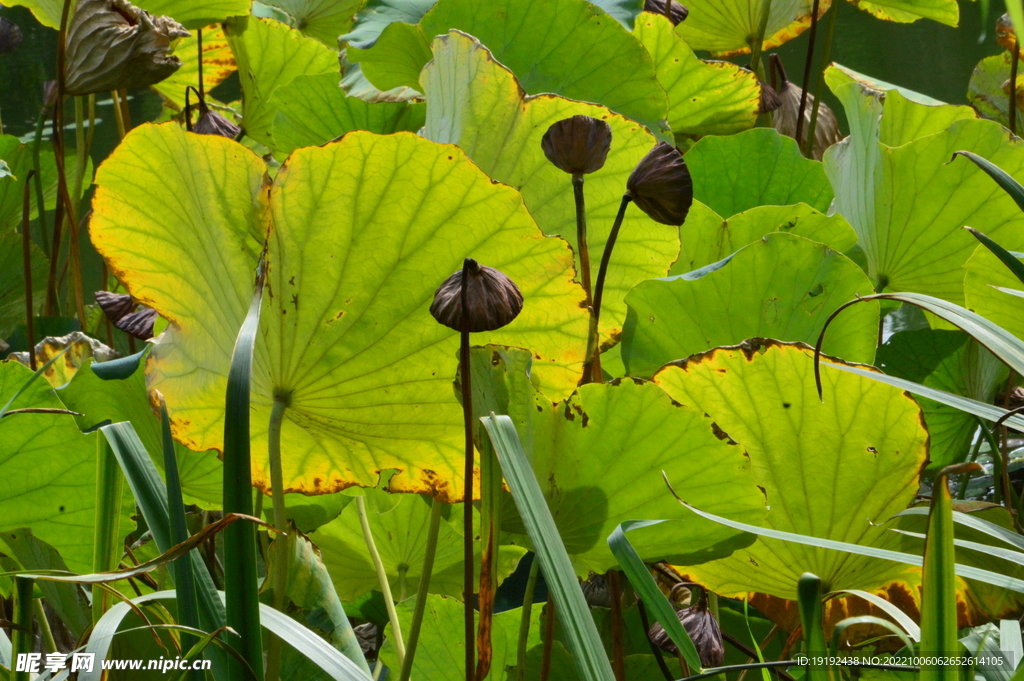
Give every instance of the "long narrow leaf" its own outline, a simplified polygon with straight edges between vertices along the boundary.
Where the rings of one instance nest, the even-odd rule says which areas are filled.
[[[92,568],[93,572],[105,572],[115,569],[123,551],[123,538],[120,533],[120,508],[122,497],[122,475],[116,459],[106,438],[97,435],[96,512]],[[93,596],[92,604],[93,622],[99,619],[105,608],[105,597],[97,591]]]
[[[835,364],[823,361],[829,367],[855,374],[896,387],[916,395],[928,398],[954,408],[993,422],[997,421],[1009,412],[996,406],[936,389],[910,381],[874,371],[854,366]],[[1019,415],[1014,415],[1004,421],[1008,426],[1024,431],[1024,418]]]
[[[176,545],[180,545],[189,538],[185,515],[184,503],[182,497],[176,452],[170,426],[170,420],[162,395],[160,399],[165,472],[171,541]],[[200,619],[194,577],[190,560],[187,555],[174,560],[172,567],[175,577],[175,588],[177,595],[177,612],[180,623],[193,628],[200,628]],[[181,641],[183,649],[191,649],[201,643],[190,635],[182,635]],[[201,671],[192,670],[189,676],[197,681],[201,681],[205,675]],[[201,656],[206,644],[197,653]]]
[[[1020,623],[1016,620],[1002,620],[999,622],[1000,630],[1000,648],[1010,655],[1010,668],[1012,669],[1014,665],[1019,665],[1024,657],[1024,641],[1022,641],[1022,635]]]
[[[498,455],[504,475],[535,550],[551,594],[554,599],[568,645],[582,681],[614,681],[614,675],[606,655],[600,636],[594,623],[556,525],[510,418],[492,415],[481,419]]]
[[[680,500],[681,504],[698,515],[728,527],[760,536],[822,548],[882,559],[922,567],[923,561],[921,556],[884,549],[813,537],[750,525],[717,516],[698,509]],[[1024,594],[1024,580],[1016,579],[978,568],[956,564],[956,574],[962,577],[975,580]]]
[[[953,160],[958,156],[962,156],[972,161],[989,175],[1015,202],[1024,212],[1024,186],[1017,182],[1013,177],[991,162],[975,153],[967,151],[956,151],[953,156]]]
[[[833,638],[832,655],[838,655],[839,647],[842,635],[849,627],[860,624],[868,624],[887,629],[900,639],[907,648],[912,656],[914,652],[914,642],[905,632],[890,621],[874,616],[867,615],[847,618],[837,623],[833,631]]]
[[[670,639],[676,646],[694,673],[703,672],[698,652],[689,635],[681,623],[675,609],[665,596],[651,575],[650,571],[630,544],[625,533],[631,530],[655,525],[667,521],[659,520],[648,521],[638,520],[621,522],[608,538],[609,547],[627,577],[653,617],[659,622]]]
[[[948,475],[956,473],[967,472],[979,468],[978,464],[971,463],[943,468],[936,476],[933,488],[924,554],[922,576],[921,638],[921,654],[945,656],[958,654],[954,524],[952,514],[952,499],[948,489]],[[954,665],[923,665],[920,674],[920,681],[958,681],[959,669]]]
[[[865,600],[882,610],[896,621],[910,637],[914,641],[920,641],[920,628],[909,616],[892,603],[875,594],[860,590],[838,590],[831,593],[836,594],[843,593],[855,595]]]
[[[102,426],[101,431],[108,440],[156,543],[158,549],[164,554],[172,548],[166,488],[150,456],[130,422]],[[188,560],[192,567],[197,592],[201,629],[212,631],[224,627],[226,623],[224,607],[208,569],[196,553],[189,553]],[[228,657],[219,648],[209,651],[214,675],[219,679],[227,675]]]
[[[258,333],[266,269],[265,259],[261,258],[253,297],[247,314],[236,339],[229,370],[226,395],[223,464],[223,509],[225,513],[253,514],[250,439],[250,389],[252,358]],[[240,636],[239,650],[260,679],[263,675],[263,652],[258,594],[259,579],[258,575],[255,526],[247,524],[238,524],[226,531],[224,537],[226,613],[228,623]],[[230,665],[230,681],[243,681],[244,675],[239,665]]]
[[[967,540],[958,539],[954,539],[955,546],[981,552],[986,555],[1005,560],[1015,563],[1019,565],[1024,565],[1024,553],[1014,551],[1000,547]],[[893,531],[899,534],[917,538],[926,538],[926,534],[893,528]]]
[[[1024,264],[1012,253],[1001,246],[989,237],[983,233],[970,227],[966,227],[975,237],[1003,262],[1012,273],[1022,282],[1024,282]]]

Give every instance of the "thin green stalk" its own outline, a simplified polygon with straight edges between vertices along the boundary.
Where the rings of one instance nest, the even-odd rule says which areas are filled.
[[[31,170],[26,179],[23,195],[22,248],[26,309],[26,329],[29,349],[30,369],[35,372],[37,368],[37,360],[35,350],[35,332],[34,327],[35,315],[32,284],[30,219],[31,199],[31,181],[36,171]]]
[[[816,126],[822,95],[822,86],[824,82],[824,70],[828,68],[831,57],[831,52],[839,8],[839,3],[833,3],[829,11],[825,40],[822,55],[822,67],[819,71],[815,83],[814,100],[805,143],[804,155],[811,159],[813,152]]]
[[[111,91],[112,102],[119,139],[122,141],[126,134],[126,127],[122,109],[120,103],[119,94],[115,91]]]
[[[50,625],[46,616],[42,598],[35,598],[33,604],[35,616],[39,624],[42,640],[45,649],[47,653],[54,653],[58,651],[56,643]]]
[[[97,573],[115,570],[119,564],[121,556],[120,523],[120,506],[122,497],[123,481],[119,464],[107,439],[97,433],[96,478],[95,501],[96,507],[93,549],[92,572]],[[93,624],[97,622],[107,609],[109,594],[94,588],[92,604]]]
[[[540,563],[535,556],[532,561],[524,595],[517,647],[517,660],[516,673],[517,681],[526,681],[526,656],[534,594],[540,572]]]
[[[961,500],[965,499],[968,486],[970,481],[973,476],[973,471],[963,474],[957,494],[957,499]],[[977,439],[972,450],[967,459],[967,463],[975,462],[980,452],[980,447],[985,440],[979,431]]]
[[[1010,51],[1011,55],[1011,70],[1009,82],[1010,86],[1008,108],[1008,126],[1012,134],[1016,135],[1016,129],[1017,89],[1016,85],[1018,69],[1018,61],[1020,56],[1018,43],[1015,37],[1014,39],[1013,50]]]
[[[1004,504],[1004,498],[1008,497],[1008,489],[1004,488],[1003,471],[1003,461],[999,444],[990,430],[981,419],[976,417],[978,423],[983,435],[988,443],[990,448],[993,467],[993,495],[994,503],[1001,505]],[[1007,508],[1012,511],[1012,502],[1006,501]]]
[[[430,521],[428,530],[423,567],[421,573],[405,657],[402,664],[398,681],[409,681],[417,647],[430,585],[438,540],[442,505],[437,499],[432,499]]]
[[[73,200],[77,202],[81,200],[83,180],[86,168],[86,161],[88,157],[88,152],[86,148],[85,119],[85,109],[83,104],[82,97],[73,97],[76,127],[75,131],[76,149],[76,166],[73,187]]]
[[[33,649],[33,602],[34,580],[17,576],[14,578],[15,584],[15,591],[13,601],[13,621],[15,625],[11,636],[12,644],[11,661],[17,660],[19,655],[31,653]],[[12,664],[10,677],[12,681],[29,681],[29,672],[23,672],[13,671],[17,668]]]
[[[596,327],[599,321],[605,282],[612,252],[627,208],[632,199],[631,195],[627,192],[623,197],[617,214],[604,249],[595,286],[593,312],[593,323]]]
[[[765,80],[763,76],[763,69],[761,63],[761,57],[763,50],[763,45],[770,13],[772,0],[763,0],[757,34],[750,45],[751,49],[751,55],[750,70],[756,74],[763,81]]]
[[[365,497],[359,495],[356,499],[357,510],[365,540],[376,570],[392,629],[392,635],[394,639],[399,666],[403,666],[406,653],[405,647],[394,601],[384,565],[375,544],[370,526],[365,504]]]
[[[41,167],[41,157],[42,135],[47,117],[47,110],[44,106],[37,119],[32,149],[33,159],[34,180],[37,208],[37,218],[43,250],[47,257],[51,257],[51,249],[49,241],[46,220],[45,197]]]
[[[271,476],[271,488],[274,526],[282,533],[288,529],[281,457],[281,434],[284,414],[289,402],[286,395],[276,395],[270,417],[268,432],[268,451]],[[283,612],[285,608],[289,569],[290,552],[287,548],[287,540],[284,534],[279,534],[275,541],[285,548],[277,552],[274,564],[272,607]],[[282,640],[273,635],[268,642],[267,671],[267,681],[276,681],[279,675],[282,647]]]

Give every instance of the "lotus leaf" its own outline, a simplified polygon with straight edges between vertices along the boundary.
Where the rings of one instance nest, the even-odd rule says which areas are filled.
[[[177,110],[183,110],[185,106],[185,89],[189,86],[196,87],[199,75],[198,39],[194,30],[191,36],[180,40],[175,46],[173,53],[182,62],[182,66],[169,77],[153,86],[156,91]],[[203,85],[207,93],[222,82],[237,70],[235,58],[221,26],[208,26],[202,29],[202,63]],[[198,104],[194,93],[191,98],[193,108]]]
[[[280,9],[287,13],[292,20],[292,25],[301,31],[304,35],[317,39],[331,49],[337,49],[339,37],[351,30],[356,13],[364,4],[363,0],[268,0],[267,4]]]
[[[669,271],[669,275],[685,274],[719,261],[743,247],[775,232],[792,234],[825,244],[835,251],[846,253],[857,244],[856,234],[840,214],[826,216],[803,203],[787,206],[761,206],[738,213],[726,220],[699,201],[695,201],[680,232],[681,246],[680,256]]]
[[[656,142],[653,136],[637,124],[596,105],[582,103],[551,95],[526,96],[513,75],[474,39],[456,31],[434,39],[434,60],[424,71],[422,80],[429,99],[425,135],[436,142],[457,144],[489,177],[520,189],[527,207],[545,233],[560,236],[575,245],[576,221],[571,178],[545,159],[540,139],[551,124],[574,115],[587,115],[607,121],[612,131],[612,146],[603,168],[586,176],[585,189],[591,263],[595,278],[598,263],[632,170]],[[627,210],[607,278],[601,320],[606,345],[615,341],[625,317],[624,297],[632,286],[650,277],[664,276],[679,252],[678,229],[656,223],[633,206]],[[528,346],[524,340],[513,344]]]
[[[843,303],[870,292],[871,284],[860,268],[849,259],[823,245],[795,235],[771,233],[721,261],[688,274],[642,282],[625,298],[631,310],[623,333],[622,354],[629,375],[651,377],[663,364],[721,346],[734,345],[748,338],[763,337],[814,344],[830,314]],[[870,363],[874,360],[879,314],[876,302],[857,306],[838,318],[831,327],[823,348],[828,354],[857,362]]]
[[[96,461],[99,433],[81,434],[71,415],[47,413],[18,413],[0,419],[0,531],[28,528],[41,540],[56,548],[72,572],[87,573],[92,564],[96,497]],[[65,409],[47,382],[37,380],[12,403],[11,409],[28,408]],[[32,375],[32,371],[15,361],[2,361],[0,365],[0,404],[6,404]],[[125,494],[120,527],[129,529],[131,512],[135,508],[129,492]]]
[[[694,50],[706,50],[717,56],[729,56],[749,51],[759,32],[763,9],[766,4],[761,0],[689,0],[685,5],[689,10],[689,16],[676,27],[676,31]],[[800,34],[810,26],[813,0],[773,0],[766,27],[763,48],[767,50],[781,45]],[[825,13],[832,4],[831,0],[821,0],[819,4],[819,17]]]
[[[271,100],[271,106],[277,110],[273,131],[274,146],[280,153],[287,154],[300,147],[322,145],[353,130],[365,130],[382,134],[404,130],[416,132],[424,123],[425,109],[423,104],[405,103],[370,103],[346,94],[339,85],[337,75],[332,72],[313,76],[300,75],[287,84],[277,89]]]
[[[805,203],[821,212],[827,211],[833,197],[833,191],[821,163],[803,157],[794,139],[780,135],[775,129],[759,128],[726,137],[709,136],[700,140],[684,155],[693,179],[694,197],[722,216],[729,216],[761,205],[784,205]]]
[[[959,7],[956,0],[850,0],[859,8],[883,20],[905,23],[911,23],[924,17],[950,26],[957,26],[959,21]]]
[[[693,135],[723,135],[739,132],[753,127],[756,122],[760,105],[761,89],[754,74],[728,62],[706,62],[697,58],[690,46],[676,34],[670,21],[665,16],[644,12],[636,23],[634,33],[650,54],[654,63],[658,80],[665,89],[669,99],[668,124],[674,133]]]
[[[1001,362],[964,332],[958,331],[925,329],[903,331],[893,335],[878,351],[879,366],[888,374],[984,402],[991,403],[999,386],[1005,381],[1007,369]],[[933,472],[964,459],[977,429],[977,419],[971,415],[919,396],[930,438],[929,455],[929,470]]]
[[[826,152],[824,163],[836,192],[836,209],[845,216],[856,231],[867,262],[867,270],[876,290],[923,292],[956,303],[964,302],[962,267],[978,244],[961,226],[969,225],[1012,247],[1024,228],[1024,216],[1014,202],[982,171],[969,162],[949,162],[955,150],[970,150],[990,160],[1011,174],[1024,178],[1024,147],[995,122],[964,119],[950,121],[950,111],[942,107],[923,107],[893,92],[886,96],[884,108],[872,94],[865,95],[857,83],[843,82],[835,90],[845,107],[852,135]],[[879,140],[880,130],[893,129],[885,120],[891,114],[908,121],[907,110],[916,108],[919,123],[905,128],[931,133],[908,142],[905,132],[895,136],[902,146],[890,147]],[[938,117],[939,125],[920,124],[922,112]]]
[[[426,496],[391,494],[379,489],[366,490],[365,501],[371,529],[395,598],[400,601],[416,593],[423,565],[432,500]],[[348,602],[380,588],[378,579],[354,505],[349,505],[338,518],[317,529],[312,537],[320,548],[324,561],[340,597]],[[463,536],[461,532],[463,505],[458,504],[443,510],[429,593],[461,598],[463,591]],[[495,565],[499,583],[513,571],[526,550],[516,546],[500,546]],[[480,542],[474,542],[476,565],[480,563]],[[475,527],[480,527],[479,512],[474,507]]]
[[[270,101],[275,90],[300,75],[314,75],[339,71],[336,53],[314,39],[303,36],[301,32],[277,21],[252,17],[236,17],[225,24],[225,32],[238,66],[242,90],[242,127],[247,135],[264,144],[273,147],[272,132],[276,111]]]
[[[435,288],[470,255],[518,281],[528,302],[518,320],[497,332],[479,335],[482,342],[515,339],[535,352],[535,377],[555,397],[569,393],[580,375],[587,324],[581,288],[573,282],[571,251],[562,240],[543,237],[515,190],[492,182],[455,147],[435,144],[405,132],[384,136],[355,131],[333,144],[296,150],[268,188],[264,163],[241,145],[223,138],[191,135],[172,125],[137,127],[101,168],[91,228],[93,242],[137,300],[158,310],[170,323],[157,341],[147,371],[150,387],[166,395],[177,439],[199,451],[222,446],[224,386],[234,340],[251,298],[254,269],[270,225],[268,290],[253,370],[253,482],[267,490],[266,429],[274,397],[287,401],[282,439],[285,490],[327,494],[355,484],[374,487],[382,469],[400,469],[390,484],[394,491],[432,492],[449,501],[462,498],[461,414],[451,389],[458,335],[431,319],[428,310]]]
[[[730,439],[739,443],[749,454],[753,479],[764,492],[769,510],[765,525],[775,529],[860,544],[877,544],[888,531],[878,525],[905,508],[918,492],[918,475],[926,460],[928,439],[919,408],[910,396],[883,383],[822,366],[823,397],[820,401],[815,389],[813,353],[807,346],[755,339],[740,346],[719,348],[663,368],[654,379],[673,399],[707,413]],[[820,576],[827,589],[875,589],[905,578],[911,568],[891,562],[760,537],[749,548],[738,550],[728,558],[683,570],[722,595],[754,591],[795,600],[797,580],[805,570]],[[677,485],[685,480],[669,477]]]
[[[965,265],[964,291],[966,307],[1002,327],[1019,338],[1024,338],[1024,299],[995,287],[1018,291],[1024,286],[998,259],[993,253],[980,244]]]
[[[972,74],[968,87],[967,97],[969,102],[982,116],[1008,126],[1009,100],[1008,93],[1002,88],[1010,81],[1012,58],[1009,50],[1003,53],[985,58],[979,61]],[[1017,118],[1021,116],[1019,103]],[[1022,83],[1018,83],[1018,93],[1021,89]]]
[[[430,59],[431,37],[457,29],[475,37],[490,50],[496,60],[516,74],[523,89],[532,94],[553,93],[577,100],[599,103],[654,130],[661,130],[668,111],[667,96],[658,82],[651,57],[637,39],[599,8],[584,0],[493,0],[485,4],[470,0],[440,0],[417,24],[417,32],[393,23],[386,27],[374,47],[365,52],[349,49],[347,55],[350,61],[370,60],[379,63],[402,64],[406,82]],[[393,87],[395,80],[375,84],[383,90]],[[373,82],[371,72],[364,73]]]

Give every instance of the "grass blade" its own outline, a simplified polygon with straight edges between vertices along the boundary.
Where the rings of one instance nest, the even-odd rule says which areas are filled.
[[[1020,281],[1024,283],[1024,264],[1012,253],[1001,246],[982,232],[969,227],[964,227],[969,231],[984,245],[1003,262]]]
[[[962,156],[972,161],[990,176],[1015,202],[1024,212],[1024,187],[1010,175],[988,160],[972,152],[966,151],[958,151],[953,154],[951,162],[958,156]]]
[[[837,590],[830,593],[835,594],[845,593],[858,596],[863,599],[882,610],[896,621],[910,637],[914,641],[920,641],[920,627],[905,613],[892,603],[872,593],[860,590]]]
[[[890,621],[874,616],[867,615],[847,618],[837,623],[834,629],[832,650],[830,655],[835,656],[839,655],[842,634],[847,628],[859,624],[871,624],[888,630],[902,641],[912,656],[915,649],[913,640],[901,629]]]
[[[157,545],[162,554],[172,549],[170,523],[166,488],[150,456],[130,422],[102,426],[101,431],[108,440]],[[198,599],[201,628],[207,631],[223,628],[226,622],[223,603],[217,595],[216,587],[204,563],[195,553],[188,553],[188,559],[194,576]],[[223,678],[227,673],[228,657],[219,648],[209,651],[215,678]]]
[[[608,539],[610,549],[632,585],[650,613],[662,626],[670,639],[676,646],[694,673],[699,673],[703,671],[699,655],[690,637],[681,623],[675,609],[662,592],[645,565],[626,538],[627,531],[666,522],[661,520],[647,521],[634,520],[621,523],[611,534]]]
[[[614,681],[614,676],[599,635],[554,521],[529,462],[526,457],[513,423],[509,417],[492,415],[481,419],[498,456],[504,475],[535,550],[559,616],[569,649],[575,662],[582,681]]]
[[[106,572],[116,568],[120,560],[122,552],[122,540],[120,532],[120,508],[122,496],[122,475],[116,459],[106,438],[97,435],[96,518],[92,568],[93,572]],[[93,595],[92,606],[93,622],[97,621],[106,609],[107,603],[106,594],[97,590]]]
[[[932,496],[924,554],[922,581],[921,630],[921,653],[928,656],[935,655],[958,655],[955,552],[954,539],[954,524],[952,514],[952,499],[948,489],[948,475],[979,469],[978,464],[970,463],[946,467],[936,475]],[[959,669],[954,665],[923,665],[920,674],[920,681],[956,681],[959,677]]]
[[[19,655],[31,653],[34,649],[33,622],[33,602],[34,580],[19,576],[14,579],[15,586],[13,604],[13,622],[15,627],[12,632],[12,649],[11,653],[12,663],[17,660]],[[11,677],[12,681],[29,681],[29,672],[21,672],[13,671]]]
[[[228,375],[225,412],[223,486],[223,509],[225,513],[253,514],[250,439],[250,390],[252,359],[258,332],[266,269],[265,259],[261,258],[253,297],[247,314],[236,339]],[[227,624],[240,635],[239,650],[259,679],[263,677],[263,653],[258,594],[259,578],[257,567],[256,534],[255,526],[244,522],[227,529],[224,536],[225,601]],[[230,664],[230,681],[243,681],[245,675],[240,665]]]

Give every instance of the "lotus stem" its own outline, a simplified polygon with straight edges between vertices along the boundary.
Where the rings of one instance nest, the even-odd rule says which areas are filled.
[[[30,367],[34,373],[37,369],[37,363],[35,351],[34,308],[32,284],[30,219],[31,199],[31,187],[32,179],[35,174],[35,170],[30,170],[25,182],[23,196],[22,237],[22,249],[25,286],[26,310],[26,326]]]
[[[818,19],[819,5],[819,0],[814,0],[812,8],[808,47],[802,84],[802,90],[798,112],[795,133],[795,138],[799,146],[802,145],[801,140],[801,134],[803,126],[809,87],[812,71],[814,50],[815,44]]]
[[[59,304],[57,278],[57,271],[63,234],[64,203],[58,200],[55,208],[51,250],[48,273],[47,286],[47,297],[44,312],[47,315],[59,314],[60,308]]]
[[[280,533],[275,540],[278,549],[274,565],[272,606],[283,613],[285,609],[289,570],[290,553],[286,533],[288,529],[281,457],[281,434],[284,414],[288,404],[288,396],[279,394],[275,396],[268,427],[268,454],[271,477],[271,490],[273,509],[274,525]],[[268,643],[266,677],[268,681],[276,681],[279,677],[282,647],[282,640],[276,636],[272,636]]]
[[[542,657],[540,675],[540,681],[549,681],[553,641],[556,615],[554,598],[550,594],[546,604],[545,617],[545,629],[543,633],[543,642]]]
[[[975,417],[983,435],[990,446],[991,454],[991,458],[993,465],[993,496],[994,502],[998,505],[1004,505],[1004,494],[1003,463],[1000,446],[993,435],[991,431],[980,418]],[[1011,502],[1005,502],[1009,506]]]
[[[37,119],[32,151],[33,157],[34,180],[37,206],[37,217],[40,233],[40,238],[45,254],[50,257],[50,245],[47,239],[47,231],[45,215],[45,196],[42,182],[41,165],[41,157],[42,135],[46,120],[46,110],[44,106]]]
[[[517,681],[526,681],[526,653],[534,595],[540,571],[539,561],[535,555],[531,564],[525,590],[521,614],[521,619],[517,644],[517,658],[516,675]]]
[[[1009,478],[1010,449],[1009,442],[1009,431],[1004,422],[1001,426],[1001,448],[999,452],[1002,464],[1002,481],[1005,492],[1005,500],[1007,509],[1013,518],[1015,509],[1013,501],[1014,491]],[[1010,410],[1009,404],[1015,383],[1015,372],[1011,370],[1007,379],[1003,405],[1004,409]]]
[[[112,104],[118,133],[119,140],[123,140],[126,134],[126,126],[125,121],[119,100],[119,94],[115,91],[111,91]]]
[[[441,504],[437,499],[433,499],[431,505],[431,511],[423,566],[418,587],[417,594],[405,657],[402,663],[399,681],[409,681],[419,638],[431,580],[438,539],[441,514]]]
[[[12,629],[11,638],[11,663],[21,654],[31,653],[34,647],[33,624],[33,602],[34,580],[16,575],[14,579],[15,587],[13,597],[13,621],[16,627]],[[12,663],[11,681],[29,681],[29,671],[14,671],[15,667]]]
[[[660,670],[667,681],[675,681],[675,677],[665,662],[661,649],[651,641],[647,634],[650,629],[650,622],[644,605],[642,599],[637,598],[637,602],[638,612],[643,629],[644,635],[654,656]]]
[[[838,3],[834,3],[830,8],[825,38],[822,54],[821,68],[815,82],[814,100],[805,143],[804,155],[810,159],[813,153],[816,127],[822,93],[822,85],[824,81],[824,72],[828,67],[831,57],[831,52],[839,8]]]
[[[404,665],[406,650],[394,601],[384,565],[374,541],[366,508],[364,496],[357,496],[356,501],[357,510],[363,534],[376,571],[392,628],[392,634],[394,638],[399,667]]]
[[[464,476],[464,594],[465,675],[467,681],[475,681],[475,665],[476,661],[475,640],[475,617],[473,599],[474,591],[473,520],[472,516],[474,455],[473,414],[470,355],[470,325],[467,282],[471,272],[471,259],[464,260],[460,298],[462,328],[460,334],[460,360],[461,392],[464,421],[465,447]]]
[[[1016,136],[1016,98],[1017,88],[1016,84],[1018,69],[1018,63],[1020,56],[1020,50],[1018,41],[1015,36],[1011,56],[1010,89],[1009,95],[1008,118],[1008,126],[1012,134]]]
[[[962,476],[961,482],[956,497],[959,501],[965,499],[966,494],[969,483],[973,475],[974,471],[969,471]],[[979,432],[975,443],[972,450],[967,458],[967,462],[975,462],[980,452],[981,445],[984,441],[983,435]]]
[[[622,594],[618,571],[612,570],[607,573],[607,577],[610,594],[610,604],[613,668],[616,681],[625,681],[626,677],[625,673],[622,607]]]
[[[591,382],[601,376],[599,355],[597,351],[598,345],[597,327],[594,312],[593,291],[591,281],[591,269],[587,231],[584,186],[584,176],[581,172],[572,176],[575,204],[577,228],[577,245],[580,259],[581,281],[586,297],[586,303],[591,313],[584,367],[583,383]],[[666,7],[671,5],[668,1]]]
[[[52,633],[52,629],[46,616],[42,598],[34,598],[33,603],[34,613],[39,625],[41,636],[46,652],[51,653],[59,652]]]
[[[763,0],[757,33],[756,37],[754,37],[755,42],[751,45],[751,55],[750,70],[756,74],[763,80],[763,69],[761,65],[761,57],[763,50],[763,45],[770,15],[771,5],[772,0]]]
[[[623,197],[603,252],[595,287],[592,322],[595,328],[599,321],[607,272],[612,252],[628,206],[633,197],[628,191]]]

